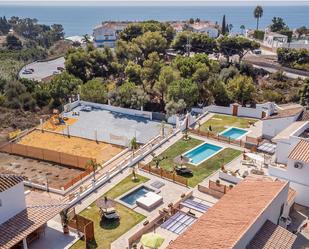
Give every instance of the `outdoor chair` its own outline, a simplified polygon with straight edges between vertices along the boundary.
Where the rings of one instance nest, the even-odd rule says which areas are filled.
[[[115,208],[109,208],[105,210],[102,213],[102,217],[103,217],[109,220],[115,220],[120,219],[120,217],[116,211]]]
[[[193,175],[193,171],[190,169],[184,166],[179,167],[178,165],[175,169],[177,174],[180,175]]]

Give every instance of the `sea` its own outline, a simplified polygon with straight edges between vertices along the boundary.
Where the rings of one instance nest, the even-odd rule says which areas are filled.
[[[105,21],[133,21],[156,20],[160,21],[183,20],[187,20],[190,18],[199,18],[203,20],[209,20],[221,24],[223,15],[226,15],[226,22],[233,25],[232,32],[239,32],[241,24],[248,28],[256,28],[256,20],[253,16],[254,6],[33,6],[11,5],[0,5],[0,16],[5,16],[8,18],[12,16],[36,18],[40,23],[49,25],[55,23],[63,25],[66,36],[91,34],[94,27]],[[270,24],[273,17],[282,17],[288,26],[292,29],[297,28],[301,26],[305,26],[309,27],[309,5],[301,6],[265,6],[263,16],[260,21],[260,27],[263,28]]]

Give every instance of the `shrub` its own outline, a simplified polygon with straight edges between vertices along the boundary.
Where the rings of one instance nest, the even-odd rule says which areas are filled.
[[[265,32],[261,30],[255,30],[253,36],[254,38],[260,40],[264,40],[264,38]]]

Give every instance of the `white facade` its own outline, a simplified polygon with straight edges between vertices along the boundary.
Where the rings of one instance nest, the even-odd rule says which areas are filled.
[[[272,32],[269,33],[265,32],[263,43],[266,46],[272,48],[278,48],[283,46],[283,44],[287,44],[288,42],[288,36],[276,33],[272,33]]]
[[[298,161],[293,160],[288,158],[289,155],[294,148],[301,140],[305,140],[309,141],[309,138],[304,138],[299,136],[306,130],[309,129],[309,121],[305,122],[297,122],[303,124],[295,130],[290,136],[280,139],[276,139],[277,144],[275,156],[276,163],[285,164],[287,167],[281,167],[275,166],[270,165],[268,171],[270,175],[286,180],[290,181],[290,186],[296,191],[296,195],[295,202],[302,205],[309,207],[309,183],[308,179],[309,173],[309,163]],[[302,153],[309,153],[309,151],[305,151]],[[299,162],[302,166],[299,167]]]
[[[288,156],[292,150],[302,138],[298,136],[303,133],[305,130],[309,128],[309,121],[306,122],[297,122],[293,124],[285,130],[282,132],[284,133],[292,127],[294,130],[289,134],[280,138],[280,134],[272,140],[273,142],[277,143],[275,155],[276,159],[276,162],[282,164],[287,164],[288,162]]]
[[[93,30],[94,44],[96,47],[111,47],[111,48],[115,47],[116,42],[118,38],[120,32],[124,30],[129,23],[125,22],[106,22],[99,26],[98,26]]]
[[[280,117],[276,118],[268,119],[263,120],[262,129],[262,131],[263,137],[268,138],[270,138],[269,139],[274,137],[290,125],[298,119],[299,115],[298,113],[298,115],[287,117]]]
[[[296,195],[295,202],[301,205],[303,205],[309,207],[309,184],[308,180],[309,170],[309,164],[301,163],[304,165],[300,168],[295,166],[296,161],[289,159],[288,160],[287,166],[286,168],[282,168],[273,166],[269,166],[269,167],[268,171],[271,176],[274,176],[282,179],[287,180],[290,182],[290,187],[294,189],[296,191]]]
[[[213,27],[209,27],[205,26],[207,27],[195,28],[193,26],[193,30],[194,32],[205,33],[211,38],[217,38],[219,35],[219,30],[217,28]]]
[[[275,224],[278,224],[279,219],[282,215],[284,213],[289,212],[284,209],[288,207],[287,204],[289,186],[288,182],[282,190],[275,198],[270,204],[256,220],[241,238],[233,248],[236,249],[245,249],[248,244],[254,237],[262,227],[267,220],[269,220]]]
[[[23,182],[21,182],[2,192],[0,192],[0,224],[4,223],[6,221],[25,209],[26,207],[24,191],[24,187]]]

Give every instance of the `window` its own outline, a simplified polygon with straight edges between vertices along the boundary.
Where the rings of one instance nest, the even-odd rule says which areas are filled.
[[[2,207],[2,200],[0,198],[0,207]]]

